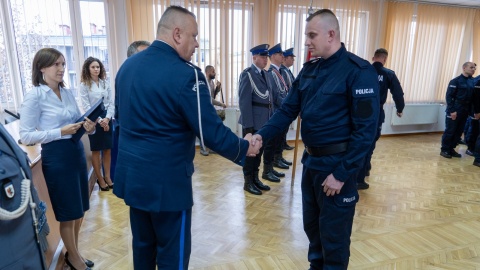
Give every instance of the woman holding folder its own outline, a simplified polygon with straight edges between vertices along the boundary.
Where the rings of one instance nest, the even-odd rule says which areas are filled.
[[[21,141],[26,144],[41,143],[42,168],[55,216],[60,223],[60,235],[70,256],[66,258],[66,263],[73,269],[90,269],[94,263],[83,258],[78,250],[78,238],[81,219],[89,208],[88,175],[84,148],[81,140],[72,140],[72,136],[81,128],[85,129],[88,134],[95,131],[95,123],[86,118],[82,121],[76,121],[82,116],[76,102],[75,98],[70,90],[65,89],[63,78],[65,71],[65,59],[61,52],[53,48],[43,48],[35,54],[32,65],[32,82],[34,86],[25,96],[20,111],[20,133]]]
[[[95,102],[102,98],[105,106],[105,111],[101,114],[97,124],[95,134],[89,135],[90,145],[90,149],[92,152],[92,162],[98,185],[102,191],[108,191],[113,185],[110,175],[112,140],[113,140],[111,119],[114,114],[114,103],[111,97],[111,89],[106,77],[106,71],[101,61],[98,58],[88,57],[83,64],[81,77],[80,92],[83,107],[85,111],[89,110]],[[104,174],[102,175],[102,164]]]

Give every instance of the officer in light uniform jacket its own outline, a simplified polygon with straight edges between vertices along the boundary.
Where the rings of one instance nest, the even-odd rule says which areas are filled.
[[[284,134],[281,134],[266,142],[263,161],[264,163],[264,169],[262,174],[262,178],[273,182],[279,182],[281,177],[285,177],[285,174],[277,171],[272,168],[275,167],[287,170],[292,163],[284,159],[282,155],[283,149],[283,140]],[[288,89],[288,87],[283,77],[280,73],[280,67],[283,60],[283,52],[280,43],[269,49],[270,65],[268,72],[271,86],[272,84],[272,95],[274,98],[273,106],[275,110],[280,107],[283,100],[286,96]],[[286,135],[287,130],[285,130]]]
[[[280,71],[289,89],[292,85],[295,79],[295,77],[290,69],[291,65],[292,67],[296,56],[294,55],[293,50],[295,48],[292,48],[288,49],[283,52],[284,60],[280,68]]]
[[[295,79],[295,77],[290,69],[293,65],[296,57],[293,52],[294,48],[289,48],[283,52],[284,58],[283,63],[280,68],[281,73],[288,87],[288,89],[290,89]],[[286,136],[287,138],[286,134],[283,138],[283,149],[287,150],[291,150],[295,148],[287,144]],[[290,164],[286,163],[288,164],[286,165],[292,165]],[[288,128],[287,130],[287,134],[288,132]]]
[[[252,53],[253,63],[250,67],[245,69],[239,76],[239,106],[241,115],[238,123],[242,125],[243,130],[243,134],[252,133],[261,128],[268,120],[272,114],[273,110],[272,105],[273,99],[270,82],[267,78],[268,74],[264,69],[267,64],[267,59],[269,44],[263,44],[254,47],[249,51]],[[244,177],[245,181],[244,186],[244,190],[255,195],[262,195],[262,190],[267,191],[271,188],[263,184],[258,177],[260,163],[263,150],[263,146],[256,157],[247,157],[243,169]]]

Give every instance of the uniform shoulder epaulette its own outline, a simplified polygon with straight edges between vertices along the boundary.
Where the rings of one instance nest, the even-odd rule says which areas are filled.
[[[190,66],[200,71],[202,71],[201,68],[197,66],[190,62],[183,59],[181,60],[184,60],[185,63]]]
[[[303,65],[304,67],[317,62],[321,59],[319,58],[315,58],[311,60],[304,63]]]
[[[348,55],[349,55],[349,59],[359,67],[362,68],[366,68],[370,66],[371,64],[367,61],[365,59],[361,58],[358,56],[354,54],[349,52]]]
[[[241,72],[247,72],[251,70],[251,67],[248,67],[246,68]]]

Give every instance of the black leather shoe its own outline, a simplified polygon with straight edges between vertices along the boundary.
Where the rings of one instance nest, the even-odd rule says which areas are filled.
[[[474,166],[480,167],[480,160],[479,162],[475,161],[473,163]]]
[[[68,257],[65,257],[65,261],[68,266],[69,266],[71,270],[77,270],[70,262],[68,259]],[[85,269],[86,270],[91,270],[91,268],[87,266]]]
[[[255,177],[253,181],[254,185],[260,190],[262,190],[266,191],[270,190],[270,187],[269,186],[262,183],[258,177],[258,175],[255,175]]]
[[[449,158],[449,159],[452,158],[452,154],[451,156],[450,153],[446,151],[442,151],[441,153],[440,151],[440,154],[442,157]]]
[[[283,148],[285,150],[291,150],[295,148],[291,146],[290,146],[287,144],[285,144]]]
[[[451,151],[451,156],[453,157],[460,158],[463,156],[454,150]]]
[[[369,184],[365,182],[357,182],[357,189],[360,190],[364,190],[369,188]]]
[[[465,153],[466,154],[470,156],[474,156],[474,155],[473,151],[467,149]]]
[[[459,143],[459,144],[466,145],[466,142],[464,140],[460,140]]]
[[[370,170],[368,170],[365,172],[365,176],[370,176]]]
[[[285,174],[281,172],[275,171],[277,170],[272,169],[273,174],[278,177],[285,177]]]
[[[104,187],[101,186],[98,178],[96,181],[101,191],[109,191],[110,189],[108,185],[108,184],[105,183],[106,186]]]
[[[281,161],[282,160],[277,160],[273,162],[273,166],[278,168],[285,169],[289,169],[289,166]]]
[[[88,259],[85,259],[85,263],[87,267],[92,267],[94,266],[94,262]],[[67,261],[68,259],[68,251],[67,251],[64,256]],[[112,186],[113,188],[113,185]]]
[[[262,192],[252,183],[245,183],[244,186],[244,190],[252,194],[257,195],[262,195]]]
[[[280,182],[280,178],[278,178],[278,177],[274,175],[272,171],[267,171],[269,172],[263,172],[262,177],[262,178],[272,182]]]
[[[291,166],[293,163],[290,161],[285,160],[283,157],[280,159],[284,164]]]

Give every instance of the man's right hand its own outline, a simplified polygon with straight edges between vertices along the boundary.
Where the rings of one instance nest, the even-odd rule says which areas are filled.
[[[259,153],[261,146],[262,148],[262,143],[261,136],[257,135],[253,135],[253,137],[251,133],[249,133],[243,138],[249,142],[249,147],[247,153],[247,157],[254,157]]]
[[[449,114],[451,115],[450,116],[452,120],[456,120],[457,114],[457,112],[453,112]]]

